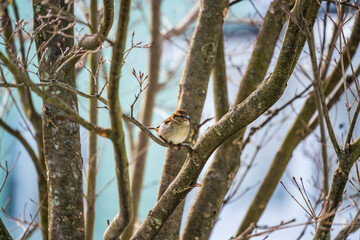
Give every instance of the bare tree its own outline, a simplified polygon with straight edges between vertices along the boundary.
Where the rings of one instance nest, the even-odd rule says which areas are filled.
[[[245,177],[249,175],[257,155],[271,139],[266,137],[267,131],[276,131],[273,122],[300,98],[307,97],[300,112],[295,111],[295,120],[286,134],[245,215],[233,236],[237,239],[249,239],[256,236],[267,236],[282,229],[305,226],[298,239],[303,237],[309,225],[314,228],[313,239],[329,239],[335,217],[343,214],[344,201],[351,204],[348,210],[353,217],[341,228],[337,228],[335,239],[344,239],[359,228],[359,213],[357,203],[360,190],[360,176],[358,166],[360,151],[360,138],[356,129],[360,109],[358,76],[360,67],[356,54],[360,40],[359,0],[347,1],[296,0],[291,1],[275,0],[270,3],[261,23],[250,59],[243,74],[241,64],[232,60],[232,56],[226,52],[228,37],[224,23],[233,16],[233,7],[244,1],[201,0],[177,23],[162,30],[162,0],[150,0],[150,44],[135,41],[129,20],[133,10],[145,11],[145,7],[137,1],[132,7],[131,0],[122,0],[116,13],[113,0],[103,0],[102,9],[96,0],[91,0],[89,11],[85,11],[85,20],[74,13],[75,1],[50,0],[46,1],[33,0],[33,26],[20,17],[17,3],[1,0],[0,91],[7,91],[0,109],[0,127],[20,143],[32,160],[38,177],[38,211],[27,221],[6,215],[24,228],[21,238],[29,237],[39,226],[43,239],[94,239],[96,212],[95,204],[98,194],[96,188],[99,162],[98,137],[111,142],[113,147],[119,209],[113,220],[103,224],[104,239],[209,239],[218,222],[221,211],[239,196]],[[176,148],[155,136],[148,128],[152,123],[157,98],[162,90],[169,87],[174,70],[169,68],[167,81],[161,76],[163,48],[180,36],[189,42],[189,46],[180,81],[176,109],[185,109],[191,115],[191,131],[186,141]],[[308,136],[315,136],[319,155],[308,150],[319,166],[312,171],[323,180],[315,182],[316,202],[301,179],[292,178],[305,204],[295,197],[281,179],[294,151]],[[156,203],[142,222],[139,218],[139,205],[142,194],[146,161],[152,160],[148,152],[149,138],[167,150]],[[284,220],[264,229],[258,223],[279,182],[292,199],[297,202],[309,218],[305,223]],[[120,81],[129,81],[121,77],[129,56],[135,48],[149,49],[148,74],[134,69],[131,74],[138,84],[133,103],[129,106],[120,103]],[[20,112],[24,111],[24,121],[33,137],[30,141],[5,118],[9,95]],[[342,131],[333,126],[336,118],[331,110],[344,95],[347,121]],[[307,81],[298,92],[278,106],[291,76]],[[195,188],[199,188],[190,208],[181,236],[180,229],[184,214],[185,198]],[[88,132],[87,170],[85,175],[80,133],[80,125]],[[205,98],[214,95],[215,122],[210,118],[204,119]],[[233,76],[229,76],[232,67],[241,74],[235,99],[228,94]],[[245,153],[259,132],[264,132],[250,161],[245,164]],[[76,84],[81,70],[89,72],[88,92],[81,91]],[[79,112],[78,96],[89,100],[88,119]],[[100,126],[98,122],[99,107],[106,109],[110,126]],[[12,239],[11,233],[0,218],[0,236],[5,239]],[[5,177],[0,188],[1,193],[11,172],[6,163],[0,165]],[[214,155],[200,183],[198,177],[213,154]],[[89,34],[79,35],[74,29],[80,24]],[[43,105],[40,109],[34,102],[34,94],[42,100]],[[142,101],[139,117],[133,115],[138,102]],[[111,61],[105,60],[105,48],[111,49]],[[117,16],[114,37],[110,33],[115,17]],[[16,88],[19,95],[18,101],[12,94],[11,88]],[[213,93],[207,91],[212,73]],[[258,2],[249,0],[258,15]],[[83,179],[86,179],[87,190],[83,191]],[[344,194],[349,181],[349,194]],[[21,111],[16,102],[21,102]],[[280,123],[287,121],[287,115]]]

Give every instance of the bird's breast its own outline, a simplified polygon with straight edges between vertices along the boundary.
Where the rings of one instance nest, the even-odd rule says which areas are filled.
[[[175,123],[171,123],[167,125],[163,123],[164,124],[161,124],[159,128],[158,135],[162,137],[168,142],[172,142],[173,144],[177,144],[181,143],[187,139],[189,133],[190,127],[188,124],[182,125],[177,124]]]

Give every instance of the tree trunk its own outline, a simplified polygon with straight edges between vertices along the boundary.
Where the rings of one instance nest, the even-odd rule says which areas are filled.
[[[47,174],[48,190],[48,216],[49,220],[48,235],[49,239],[84,239],[84,223],[82,177],[82,163],[79,125],[71,121],[64,113],[54,106],[44,102],[42,122],[44,150]],[[69,36],[73,36],[73,28],[69,28],[63,32],[67,35],[67,37],[57,33],[63,28],[67,27],[70,23],[66,18],[44,27],[42,22],[49,22],[55,19],[59,8],[73,15],[73,4],[59,0],[55,0],[49,1],[49,5],[44,4],[39,0],[33,0],[34,22],[34,28],[43,27],[36,36],[36,45],[38,52],[38,59],[43,59],[39,64],[39,71],[41,79],[50,81],[54,78],[75,88],[75,79],[74,68],[68,72],[60,71],[54,76],[54,71],[63,61],[61,57],[62,52],[67,48],[72,48],[74,44],[73,38]],[[74,110],[78,112],[77,95],[71,92],[55,86],[43,88],[47,93],[58,97]],[[49,8],[53,11],[54,17],[40,17],[48,14]]]

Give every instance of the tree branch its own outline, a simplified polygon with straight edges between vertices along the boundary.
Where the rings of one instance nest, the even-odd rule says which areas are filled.
[[[311,123],[310,121],[316,109],[315,104],[314,94],[311,94],[304,103],[302,108],[296,119],[292,125],[276,154],[272,161],[271,165],[266,174],[245,216],[237,232],[242,232],[252,223],[256,223],[264,211],[279,181],[285,170],[294,150],[298,144],[310,134],[316,127],[318,123],[316,118]],[[329,77],[324,80],[324,90],[325,95],[330,95],[331,91],[335,88],[341,78],[340,65],[339,62],[333,70]],[[350,56],[354,55],[358,46],[360,35],[359,33],[360,21],[356,21],[351,34],[349,41],[348,49]],[[329,102],[329,107],[334,104],[344,91],[344,88],[338,88],[337,94]],[[345,66],[348,66],[349,61],[345,62],[348,58],[344,58]],[[327,53],[331,52],[331,45],[329,45],[329,49]]]
[[[345,145],[347,145],[351,143],[351,140],[354,129],[356,124],[360,109],[360,99],[358,99],[358,100],[354,114],[352,119],[351,122],[346,139]]]
[[[266,79],[253,94],[240,104],[234,107],[215,124],[206,131],[199,140],[194,147],[194,152],[189,155],[179,174],[168,188],[148,215],[138,230],[132,238],[132,240],[139,239],[152,239],[156,234],[176,207],[185,197],[190,190],[196,185],[196,181],[207,160],[217,147],[236,132],[249,124],[275,103],[281,96],[285,88],[288,79],[294,68],[305,42],[304,37],[295,24],[290,22],[288,27],[280,54],[273,73],[270,78]],[[307,10],[304,14],[309,25],[312,26],[316,18],[319,8],[318,4],[310,0],[300,0],[297,5],[301,10]]]
[[[126,152],[124,132],[122,122],[122,112],[119,97],[119,81],[121,74],[121,70],[124,57],[124,52],[129,20],[131,0],[121,0],[118,16],[118,22],[115,41],[113,46],[111,63],[109,77],[108,95],[109,111],[111,123],[111,140],[113,144],[115,159],[115,163],[117,183],[119,198],[119,212],[115,217],[107,228],[104,234],[104,240],[118,239],[121,234],[133,218],[133,211],[132,196],[130,186],[129,171],[128,167],[129,165]]]
[[[82,118],[79,114],[58,98],[51,95],[40,89],[36,84],[32,82],[30,78],[26,75],[16,66],[7,59],[1,51],[0,53],[0,59],[7,68],[21,81],[28,86],[39,96],[46,102],[55,106],[59,108],[67,114],[71,120],[81,125],[90,131],[94,131],[101,136],[106,137],[110,137],[110,129],[105,129],[101,127],[96,126]]]
[[[337,236],[333,239],[336,240],[340,240],[347,239],[348,236],[352,233],[356,231],[360,228],[360,212],[359,209],[357,213],[351,222],[339,232]]]
[[[316,97],[317,101],[321,103],[321,108],[319,105],[319,117],[320,121],[322,121],[322,117],[324,117],[329,135],[335,151],[338,156],[339,156],[340,152],[340,148],[336,139],[336,138],[332,125],[329,115],[328,109],[326,103],[325,97],[322,85],[320,81],[320,75],[319,70],[317,64],[315,49],[314,38],[313,34],[310,31],[305,24],[304,28],[305,30],[304,34],[307,39],[307,40],[309,47],[311,62],[313,71],[314,79],[314,84],[316,91]],[[322,135],[324,134],[323,132]]]
[[[21,143],[28,153],[32,160],[34,164],[38,174],[41,175],[46,176],[45,169],[43,168],[42,167],[37,156],[36,155],[34,151],[28,142],[21,134],[19,131],[12,128],[7,124],[0,118],[0,126],[6,131],[13,136]]]
[[[91,99],[96,99],[100,101],[106,105],[108,104],[106,99],[105,99],[96,93],[87,94],[65,83],[55,80],[51,80],[50,82],[46,83],[34,83],[34,85],[40,87],[44,87],[57,86],[70,91],[79,95],[86,98]],[[4,87],[5,88],[17,88],[28,87],[25,83],[13,84],[15,83],[0,83],[0,88]]]
[[[98,170],[97,166],[98,148],[97,134],[93,132],[89,132],[88,153],[88,163],[87,176],[86,187],[85,224],[85,240],[92,240],[93,238],[95,227],[95,219],[96,213],[95,209],[96,199],[96,192],[97,174]],[[89,87],[89,94],[94,95],[98,94],[98,66],[99,68],[98,62],[100,53],[95,52],[90,56]],[[98,106],[97,99],[90,99],[89,104],[89,120],[92,124],[97,125],[98,123]],[[98,24],[98,5],[97,0],[90,0],[90,23],[92,27],[97,28]],[[92,31],[93,34],[96,31]],[[105,8],[103,11],[106,12]],[[105,19],[106,17],[102,18]]]
[[[333,130],[328,113],[328,109],[326,104],[326,100],[323,91],[323,85],[321,84],[320,73],[320,67],[318,67],[316,57],[314,39],[314,37],[307,28],[305,36],[306,36],[309,48],[312,68],[313,72],[313,81],[315,89],[315,101],[316,107],[318,111],[318,119],[320,128],[321,138],[321,146],[323,166],[323,193],[324,199],[328,194],[328,162],[326,140],[325,128],[323,120],[325,117],[326,123],[328,127],[328,131],[331,137],[332,142],[336,152],[339,153],[339,147],[335,136]]]
[[[191,117],[190,123],[191,129],[187,142],[195,143],[199,133],[199,128],[204,104],[207,92],[210,75],[215,62],[217,46],[224,19],[228,9],[228,0],[206,0],[200,2],[200,10],[195,29],[192,38],[190,46],[186,59],[185,65],[179,87],[179,91],[176,108],[186,110]],[[178,151],[171,151],[169,148],[166,153],[157,199],[159,200],[179,172],[183,165],[187,156],[187,152],[182,150]],[[164,238],[167,232],[170,236],[165,237],[171,239],[178,239],[180,231],[184,200],[176,209],[163,227],[157,237]]]
[[[240,150],[239,141],[233,142],[236,135],[227,140],[217,149],[211,165],[204,175],[203,180],[199,189],[196,197],[190,209],[189,214],[182,233],[181,239],[208,239],[217,218],[222,201],[232,182],[233,177],[235,176],[240,164]],[[222,116],[228,112],[229,108],[227,89],[227,82],[223,35],[221,32],[219,39],[215,63],[212,74],[213,74],[213,84],[214,100],[216,121],[220,120]],[[205,222],[203,216],[207,216]]]
[[[156,94],[158,90],[158,82],[159,78],[162,48],[162,41],[160,33],[161,21],[161,0],[150,0],[151,8],[151,28],[151,47],[149,50],[149,64],[148,69],[149,75],[144,77],[143,73],[139,72],[139,76],[137,75],[135,70],[133,70],[133,74],[138,82],[139,84],[139,90],[138,94],[135,94],[135,99],[131,107],[131,118],[129,121],[135,120],[133,117],[133,107],[138,98],[143,90],[147,88],[141,107],[139,118],[143,125],[148,126],[151,124],[155,101]],[[138,215],[138,211],[142,188],[149,139],[146,135],[150,136],[154,140],[153,136],[149,135],[149,131],[143,128],[142,131],[138,132],[137,143],[133,152],[132,153],[131,178],[131,188],[133,196],[133,200],[134,218],[129,225],[121,237],[122,240],[128,240],[132,236],[136,219]],[[148,80],[147,84],[143,86],[147,78]],[[135,123],[138,127],[141,126]]]
[[[168,29],[163,30],[161,34],[162,38],[166,40],[171,38],[172,37],[177,36],[182,34],[188,29],[189,25],[195,21],[198,16],[200,7],[200,3],[198,1],[183,18],[174,26]]]
[[[99,28],[97,32],[89,36],[85,36],[84,38],[80,40],[79,45],[80,48],[84,48],[90,50],[94,50],[104,42],[112,26],[114,17],[114,5],[113,0],[103,0],[103,16],[99,26]],[[96,29],[96,25],[92,25],[95,23],[91,22],[92,26],[91,27]]]

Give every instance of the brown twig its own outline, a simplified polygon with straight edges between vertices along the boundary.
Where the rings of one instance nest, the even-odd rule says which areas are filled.
[[[133,114],[133,110],[134,106],[138,99],[141,93],[148,87],[150,83],[148,81],[147,83],[144,88],[143,85],[148,78],[148,76],[147,74],[144,78],[144,72],[143,74],[140,70],[139,73],[139,77],[137,74],[135,69],[133,69],[132,73],[133,75],[136,79],[139,85],[139,92],[137,94],[133,94],[135,95],[135,98],[132,104],[131,105],[131,118],[134,118]]]
[[[272,110],[268,110],[268,112],[270,115],[266,120],[262,122],[259,126],[253,127],[250,130],[250,132],[246,139],[244,141],[242,145],[242,149],[244,149],[246,145],[250,142],[251,137],[260,129],[261,129],[273,119],[273,117],[274,117],[285,108],[291,104],[297,99],[301,97],[309,90],[312,85],[311,83],[310,85],[305,88],[305,89],[298,94],[297,94],[286,103],[282,106],[276,109]]]
[[[32,232],[37,228],[37,226],[35,226],[32,228],[31,227],[33,224],[43,205],[44,201],[47,201],[47,194],[45,194],[42,199],[34,216],[31,216],[31,220],[26,230],[23,235],[22,234],[21,240],[27,239]],[[33,228],[35,227],[35,229]]]
[[[300,187],[295,178],[293,176],[293,180],[305,203],[307,207],[306,209],[287,189],[282,181],[280,181],[281,184],[288,193],[297,203],[304,211],[308,214],[309,218],[313,219],[315,224],[315,228],[317,228],[317,226],[318,222],[325,218],[329,216],[335,215],[336,211],[326,212],[324,212],[324,208],[325,208],[324,204],[323,204],[319,213],[317,214],[315,213],[315,209],[312,204],[306,192],[305,186],[304,186],[302,178],[300,178],[300,179],[302,186],[302,190]],[[323,212],[325,213],[327,214],[323,214]]]

